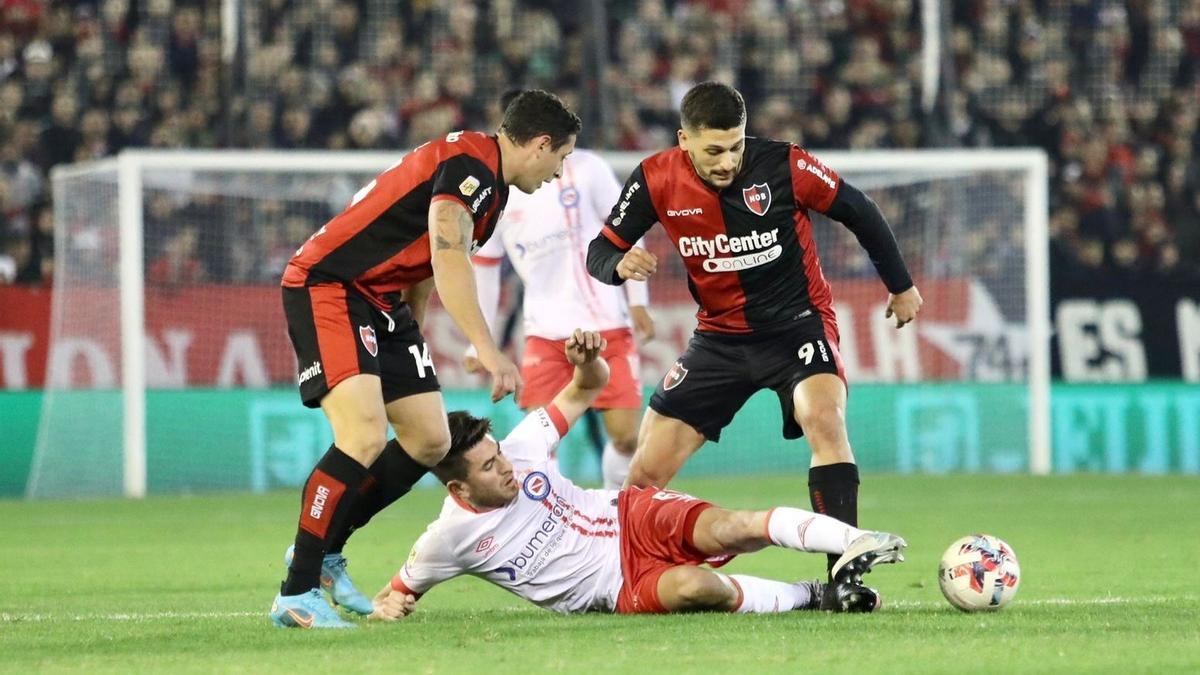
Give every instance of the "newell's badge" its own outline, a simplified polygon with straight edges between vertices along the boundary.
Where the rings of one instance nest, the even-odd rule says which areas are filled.
[[[759,216],[764,216],[767,212],[771,204],[771,193],[769,187],[766,183],[759,183],[743,189],[743,196],[745,204],[749,210]]]
[[[676,387],[684,380],[688,373],[688,369],[683,366],[681,361],[677,361],[665,376],[663,382],[664,390],[670,390]]]
[[[460,192],[465,196],[472,196],[480,185],[480,181],[473,176],[469,176],[461,182],[459,186]]]
[[[362,343],[372,357],[376,357],[378,352],[378,347],[376,335],[373,327],[364,325],[359,327],[359,333]]]

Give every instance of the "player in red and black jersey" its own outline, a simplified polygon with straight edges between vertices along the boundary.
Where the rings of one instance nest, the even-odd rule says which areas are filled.
[[[447,311],[478,352],[479,361],[491,376],[493,401],[522,388],[518,368],[496,347],[479,307],[469,256],[490,237],[507,201],[509,185],[529,193],[560,175],[564,158],[572,151],[581,122],[556,96],[536,89],[522,93],[507,108],[498,135],[459,131],[420,146],[362,188],[343,211],[323,226],[295,253],[283,276],[283,301],[290,336],[298,358],[298,380],[303,404],[323,409],[332,427],[333,445],[319,461],[304,486],[298,532],[289,556],[289,573],[270,613],[277,626],[353,627],[331,610],[318,589],[324,587],[336,603],[363,615],[372,612],[371,601],[356,590],[346,573],[342,548],[349,534],[402,495],[445,455],[450,443],[446,414],[432,360],[419,328],[430,292],[436,287]],[[389,443],[386,432],[390,423],[397,437]]]
[[[653,224],[661,222],[685,262],[690,290],[699,305],[697,330],[687,349],[659,385],[647,410],[628,480],[633,486],[664,486],[706,439],[714,441],[747,399],[758,390],[770,387],[780,398],[785,439],[807,435],[814,454],[808,487],[814,509],[856,526],[858,473],[845,428],[846,383],[838,349],[839,335],[830,290],[821,270],[807,210],[812,209],[844,223],[867,251],[889,293],[888,311],[900,327],[914,319],[922,304],[888,224],[873,201],[795,144],[745,137],[745,104],[736,89],[709,81],[693,87],[682,101],[679,147],[648,157],[631,175],[600,236],[589,245],[589,273],[607,284],[646,279],[656,271],[656,256],[633,245]]]

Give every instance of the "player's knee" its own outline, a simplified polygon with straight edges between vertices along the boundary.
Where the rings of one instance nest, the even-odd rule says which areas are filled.
[[[718,547],[723,551],[730,552],[748,551],[759,547],[752,547],[751,543],[759,533],[754,526],[756,513],[751,511],[725,511],[713,523],[710,529],[711,536]]]
[[[799,415],[797,421],[810,441],[818,444],[825,443],[839,443],[845,439],[845,414],[844,407],[831,403],[812,406],[803,414]]]
[[[450,435],[446,428],[428,430],[419,438],[409,442],[405,447],[416,461],[427,466],[434,466],[443,459],[448,451],[451,443]]]
[[[729,602],[730,590],[715,574],[702,570],[697,569],[692,573],[682,576],[677,583],[676,593],[682,604],[689,609],[707,609],[724,607]]]
[[[671,475],[664,471],[660,470],[657,471],[652,467],[635,459],[631,465],[627,480],[627,484],[632,487],[664,487],[670,481]]]
[[[345,453],[365,464],[375,459],[382,451],[387,441],[386,428],[363,422],[343,431],[336,440],[336,445]]]
[[[637,438],[636,434],[632,434],[625,436],[613,436],[610,441],[617,453],[625,456],[630,457],[634,454],[637,448]]]

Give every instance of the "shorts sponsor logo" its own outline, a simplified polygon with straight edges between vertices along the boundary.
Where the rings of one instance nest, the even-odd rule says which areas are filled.
[[[670,390],[678,386],[685,378],[688,374],[689,370],[683,366],[681,361],[677,361],[668,372],[664,378],[663,382],[664,390]]]
[[[696,498],[688,494],[670,490],[663,489],[654,493],[651,498],[657,501],[670,501],[674,500],[685,501],[695,501]]]
[[[459,186],[460,192],[465,196],[472,196],[480,185],[480,181],[473,176],[469,176],[461,182]]]
[[[527,475],[522,484],[522,489],[525,495],[530,499],[534,501],[543,501],[550,495],[550,482],[546,474],[538,471],[534,471]]]
[[[698,207],[696,208],[687,208],[679,210],[674,210],[668,209],[666,214],[670,217],[682,217],[694,215],[703,215],[703,209]]]
[[[359,327],[359,335],[363,345],[374,358],[378,353],[378,345],[375,330],[370,326],[363,325]]]
[[[751,185],[751,187],[742,189],[745,204],[749,210],[759,216],[764,216],[767,212],[772,202],[770,187],[765,183]]]
[[[315,377],[322,374],[322,366],[319,361],[315,361],[310,365],[299,373],[298,378],[298,382],[302,384]]]
[[[571,208],[576,206],[579,202],[579,193],[577,189],[573,187],[565,187],[560,191],[559,200],[561,205],[566,208]]]

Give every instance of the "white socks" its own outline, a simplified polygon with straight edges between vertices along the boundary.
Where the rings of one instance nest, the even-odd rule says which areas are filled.
[[[767,529],[768,539],[777,546],[804,551],[837,554],[843,553],[850,542],[866,532],[827,516],[791,507],[778,507],[769,511]]]
[[[618,452],[610,441],[605,444],[601,460],[603,481],[603,488],[608,489],[621,489],[628,475],[632,457],[623,455]]]
[[[733,611],[737,613],[769,613],[786,612],[805,607],[813,600],[811,586],[806,583],[789,583],[744,575],[726,575],[717,573],[718,578],[726,585],[739,594],[740,602]]]

